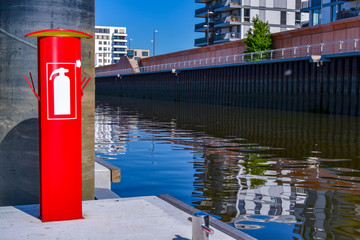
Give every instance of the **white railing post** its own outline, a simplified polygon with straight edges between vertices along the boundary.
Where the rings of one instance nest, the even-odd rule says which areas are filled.
[[[357,47],[357,43],[358,39],[354,39],[354,51],[356,51]]]
[[[282,59],[284,59],[284,53],[285,49],[282,49]]]
[[[307,56],[311,55],[310,54],[310,45],[307,45]]]
[[[273,60],[273,50],[270,51],[271,55],[270,53],[271,56],[271,60]]]
[[[263,58],[263,52],[260,52],[260,59],[262,62]]]
[[[321,55],[323,55],[323,49],[324,43],[321,43]]]
[[[342,49],[343,41],[340,41],[339,52],[342,53]]]
[[[296,58],[296,53],[297,47],[294,47],[294,51],[293,55],[294,53],[294,58]]]

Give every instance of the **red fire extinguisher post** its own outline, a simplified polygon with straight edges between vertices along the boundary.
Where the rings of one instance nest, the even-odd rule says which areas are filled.
[[[39,95],[35,91],[33,81],[32,84],[27,80],[31,88],[39,100],[39,142],[40,164],[40,217],[43,222],[76,219],[82,218],[82,191],[81,112],[81,98],[83,94],[83,89],[90,79],[81,81],[81,38],[93,38],[88,34],[78,31],[63,29],[49,29],[26,34],[29,36],[38,38],[38,85]]]

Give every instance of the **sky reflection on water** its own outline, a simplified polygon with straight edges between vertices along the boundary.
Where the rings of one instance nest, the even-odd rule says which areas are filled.
[[[122,182],[111,186],[122,197],[153,195],[167,193],[201,210],[209,213],[259,239],[349,239],[360,238],[360,171],[359,118],[255,109],[130,99],[97,97],[96,108],[96,155],[120,167],[122,172]]]

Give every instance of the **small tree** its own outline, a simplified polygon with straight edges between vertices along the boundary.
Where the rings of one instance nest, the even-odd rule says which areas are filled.
[[[244,42],[246,43],[246,49],[245,53],[250,53],[271,50],[272,48],[272,41],[271,37],[270,28],[267,21],[265,24],[264,22],[260,20],[258,15],[252,19],[252,21],[254,26],[248,30],[245,36]],[[260,54],[257,54],[253,55],[253,60],[260,60],[261,58]],[[262,60],[268,59],[268,54],[262,56]]]

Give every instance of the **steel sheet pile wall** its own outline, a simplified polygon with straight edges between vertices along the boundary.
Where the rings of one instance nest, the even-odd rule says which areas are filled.
[[[97,94],[137,98],[187,102],[207,104],[214,104],[255,108],[279,109],[284,110],[311,112],[317,112],[346,115],[359,115],[359,56],[354,56],[332,58],[322,63],[312,63],[307,60],[232,66],[181,70],[176,73],[162,72],[143,74],[126,75],[118,77],[97,78]]]

